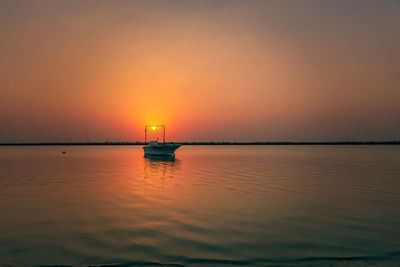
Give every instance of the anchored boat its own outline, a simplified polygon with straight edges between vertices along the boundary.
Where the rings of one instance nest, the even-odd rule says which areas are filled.
[[[165,140],[165,125],[145,125],[145,146],[143,147],[145,156],[175,156],[175,152],[181,145],[182,144],[174,143],[167,143]],[[157,131],[161,129],[162,131],[162,135],[163,141],[159,143],[159,138],[156,140],[151,141],[147,144],[147,136],[148,130],[151,131]]]

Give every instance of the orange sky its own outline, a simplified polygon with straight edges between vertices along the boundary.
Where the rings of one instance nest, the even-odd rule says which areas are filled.
[[[400,139],[400,49],[400,5],[398,1],[250,1],[0,1],[0,59],[0,142],[65,141],[143,141],[143,124],[162,123],[167,124],[167,141],[256,141],[385,140]]]

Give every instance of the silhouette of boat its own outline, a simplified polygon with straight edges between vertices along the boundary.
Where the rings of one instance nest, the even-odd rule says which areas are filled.
[[[182,144],[174,143],[167,143],[165,140],[165,125],[146,125],[145,128],[145,146],[143,147],[145,156],[175,156],[175,152],[181,145]],[[157,140],[150,141],[148,144],[147,142],[147,133],[148,129],[152,130],[153,131],[160,129],[161,128],[162,129],[163,139],[162,143],[158,141],[159,137]]]

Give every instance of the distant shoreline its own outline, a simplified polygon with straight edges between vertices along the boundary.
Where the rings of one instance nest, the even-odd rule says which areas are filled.
[[[284,141],[280,142],[173,142],[175,143],[179,143],[183,145],[400,145],[400,141],[342,141],[332,142],[297,142]],[[121,145],[144,145],[144,142],[33,142],[25,143],[19,142],[17,143],[0,143],[0,146],[98,146]]]

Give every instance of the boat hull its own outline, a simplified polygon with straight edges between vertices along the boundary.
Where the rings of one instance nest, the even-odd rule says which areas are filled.
[[[147,155],[160,156],[172,156],[174,155],[176,150],[182,145],[180,144],[160,144],[152,146],[151,145],[143,147],[145,156]]]

